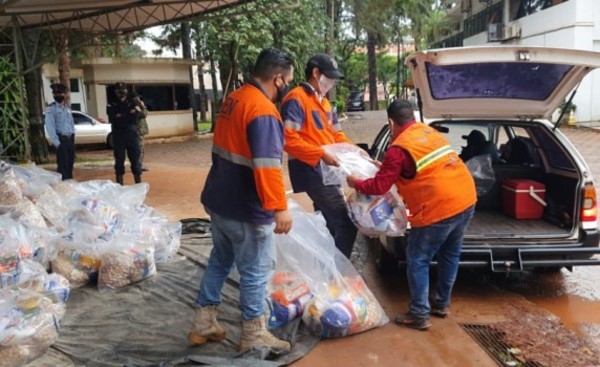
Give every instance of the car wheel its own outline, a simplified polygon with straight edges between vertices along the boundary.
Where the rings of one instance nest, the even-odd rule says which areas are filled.
[[[114,145],[113,144],[113,138],[112,133],[109,133],[106,140],[106,143],[109,149],[113,149]]]
[[[383,246],[379,239],[376,238],[372,240],[374,244],[373,249],[373,253],[375,261],[375,266],[378,273],[383,274],[391,274],[399,271],[400,269],[398,262],[399,260],[394,254],[390,254]]]

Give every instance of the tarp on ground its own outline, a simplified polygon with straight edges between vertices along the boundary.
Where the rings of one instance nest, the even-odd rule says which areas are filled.
[[[192,304],[196,297],[199,284],[205,270],[212,245],[208,220],[184,220],[181,247],[177,257],[165,264],[157,264],[157,275],[141,282],[115,291],[99,291],[92,285],[73,290],[68,301],[66,314],[61,321],[59,338],[46,354],[27,365],[28,367],[131,366],[195,366],[199,365],[265,367],[286,365],[306,355],[318,342],[319,338],[310,334],[298,319],[283,329],[272,331],[276,336],[291,341],[294,348],[290,354],[278,356],[268,355],[268,350],[253,350],[243,354],[238,353],[241,325],[241,314],[238,301],[239,291],[238,277],[233,273],[227,280],[222,293],[224,301],[219,308],[218,320],[228,329],[226,340],[219,342],[210,342],[202,346],[190,345],[186,337],[194,315]]]

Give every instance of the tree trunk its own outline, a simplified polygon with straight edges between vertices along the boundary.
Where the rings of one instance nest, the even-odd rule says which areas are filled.
[[[27,95],[26,100],[29,124],[29,131],[28,136],[31,149],[31,156],[34,161],[39,164],[48,162],[48,144],[46,139],[44,130],[42,97],[41,93],[43,85],[42,80],[41,57],[40,52],[33,52],[30,56],[25,59],[27,69],[35,65],[41,65],[24,75],[25,88]],[[23,41],[25,44],[24,50],[34,50],[35,43],[39,41],[32,32],[24,32],[23,37]]]
[[[335,14],[336,14],[335,10],[336,0],[328,0],[326,1],[328,20],[328,30],[326,38],[326,51],[331,57],[335,58]],[[329,91],[328,96],[329,100],[334,102],[334,105],[337,105],[336,100],[336,88],[333,88]]]
[[[370,109],[373,110],[378,110],[377,82],[376,52],[375,45],[376,47],[376,34],[372,32],[367,33],[367,48],[368,70],[369,97]]]
[[[58,58],[58,62],[59,82],[67,87],[67,92],[65,95],[65,103],[70,106],[70,64],[68,44],[68,36],[67,32],[60,32],[57,37]]]
[[[187,60],[192,60],[191,42],[191,27],[189,22],[181,22],[181,34],[182,50],[183,58]],[[197,111],[196,101],[193,82],[194,78],[193,66],[191,64],[189,67],[189,79],[188,94],[193,115],[194,130],[197,131],[198,127],[197,124],[198,120]]]
[[[219,97],[219,93],[216,72],[216,67],[213,53],[210,51],[208,55],[210,67],[210,72],[212,84],[213,94],[213,101],[211,111],[211,132],[214,132],[214,129],[216,122],[217,111],[220,109]]]

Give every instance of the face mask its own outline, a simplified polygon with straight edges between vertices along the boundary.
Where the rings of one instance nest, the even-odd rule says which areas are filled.
[[[274,102],[278,103],[282,101],[282,100],[289,91],[290,90],[290,86],[288,85],[283,86],[285,87],[281,87],[281,88],[276,85],[277,92],[276,101]],[[282,80],[283,82],[283,78],[281,78]]]
[[[319,85],[320,93],[323,95],[327,94],[333,87],[335,84],[335,80],[329,78],[322,74],[319,79],[318,83]]]
[[[53,97],[55,102],[60,103],[62,103],[64,101],[65,97],[63,96],[58,96],[58,95]]]

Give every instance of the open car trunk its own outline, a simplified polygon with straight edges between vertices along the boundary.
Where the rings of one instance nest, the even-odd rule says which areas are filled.
[[[453,149],[460,153],[473,173],[471,158],[464,157],[466,139],[473,130],[480,131],[488,144],[483,156],[490,156],[487,174],[493,176],[493,183],[475,178],[476,186],[484,186],[485,190],[478,190],[478,200],[474,217],[466,233],[466,244],[486,242],[492,239],[497,243],[502,243],[504,239],[513,244],[516,239],[523,243],[551,243],[556,240],[563,244],[571,238],[576,242],[578,235],[578,213],[580,206],[583,171],[588,169],[563,135],[552,130],[549,122],[491,120],[483,121],[464,120],[466,121],[444,121],[432,122],[431,125],[442,131],[448,139]],[[535,201],[529,192],[507,192],[507,180],[534,182],[541,188],[544,205]],[[508,208],[512,206],[538,206],[541,215],[536,218],[516,218]],[[524,144],[519,149],[517,144]]]

